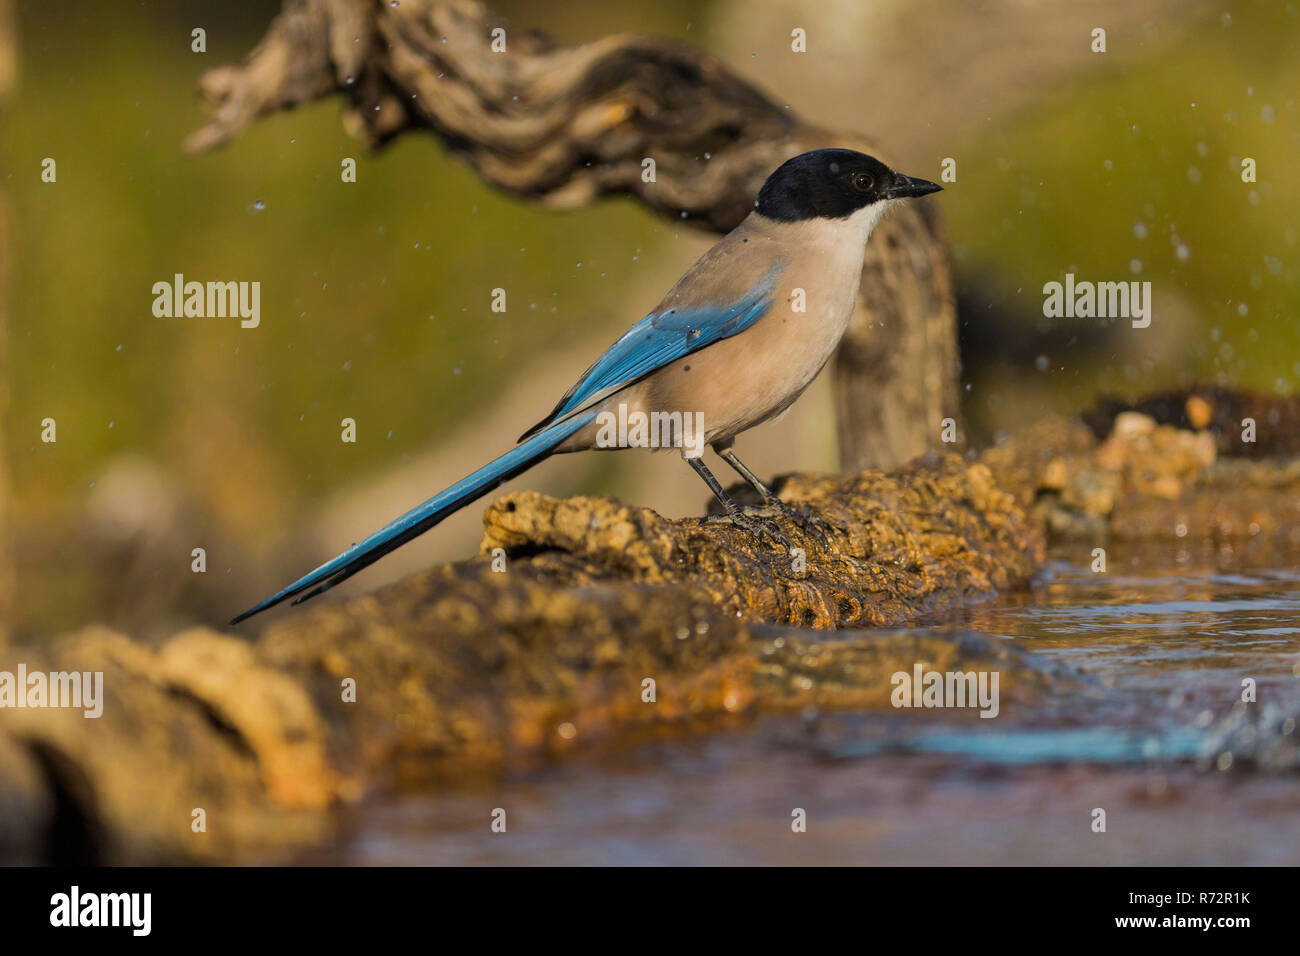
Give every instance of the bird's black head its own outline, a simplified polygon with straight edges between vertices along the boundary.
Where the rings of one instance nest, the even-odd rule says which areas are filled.
[[[762,188],[755,209],[766,218],[787,222],[817,218],[842,219],[869,205],[886,200],[930,194],[943,188],[937,184],[897,173],[871,156],[848,149],[822,149],[801,154],[789,160],[772,173]]]

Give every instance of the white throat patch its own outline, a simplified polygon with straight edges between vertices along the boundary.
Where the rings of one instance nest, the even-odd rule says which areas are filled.
[[[853,228],[861,232],[862,241],[865,243],[871,232],[883,216],[888,206],[892,205],[895,200],[885,200],[877,202],[858,210],[849,217],[847,223]]]

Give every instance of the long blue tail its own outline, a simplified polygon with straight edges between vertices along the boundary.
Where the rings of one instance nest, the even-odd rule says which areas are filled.
[[[545,429],[362,540],[284,589],[232,619],[233,625],[295,596],[297,604],[323,593],[429,529],[451,514],[490,492],[504,482],[518,475],[549,455],[557,445],[593,420],[596,412],[589,412],[561,421]]]

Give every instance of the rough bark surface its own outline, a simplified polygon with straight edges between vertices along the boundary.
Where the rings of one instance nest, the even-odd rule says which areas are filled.
[[[1208,418],[1198,431],[1164,424],[1141,412],[1125,411],[1115,416],[1103,441],[1081,419],[1053,418],[1041,422],[981,456],[1001,487],[1013,490],[1020,505],[1030,510],[1053,539],[1095,541],[1171,541],[1191,549],[1241,545],[1287,553],[1300,546],[1300,458],[1265,458],[1238,440],[1241,431],[1234,421],[1219,431]],[[1244,393],[1231,396],[1232,403],[1251,404],[1263,422],[1285,414],[1291,399],[1269,399]],[[1221,446],[1235,454],[1220,454]]]
[[[892,160],[863,135],[806,125],[706,53],[662,38],[618,34],[580,47],[558,47],[536,34],[511,31],[474,0],[406,0],[397,6],[366,0],[289,0],[244,64],[217,68],[204,75],[200,87],[215,116],[185,144],[192,153],[229,141],[257,117],[339,92],[347,97],[346,127],[374,146],[410,130],[431,131],[494,186],[552,207],[573,208],[610,195],[631,195],[662,215],[724,233],[747,215],[765,177],[783,161],[808,149],[846,145]],[[955,302],[948,258],[936,212],[925,203],[905,203],[881,224],[868,244],[859,309],[835,362],[839,440],[844,471],[896,466],[931,448],[939,448],[942,418],[960,420]],[[492,28],[506,27],[506,53],[492,51]],[[644,159],[656,162],[654,182],[643,180]]]
[[[663,732],[714,726],[764,712],[890,709],[891,675],[922,661],[940,671],[998,670],[1004,714],[1031,715],[1054,695],[1106,691],[1005,641],[959,630],[843,630],[828,640],[820,628],[902,623],[1028,583],[1041,567],[1047,533],[1093,542],[1141,538],[1216,547],[1262,543],[1295,549],[1300,468],[1296,461],[1221,458],[1213,431],[1179,429],[1127,411],[1101,441],[1080,419],[1049,419],[972,462],[937,456],[891,473],[870,472],[841,478],[788,476],[779,487],[795,513],[764,515],[765,530],[740,527],[729,519],[671,521],[605,497],[558,500],[527,492],[505,496],[486,509],[482,557],[430,570],[362,598],[287,613],[255,642],[205,629],[187,630],[156,647],[96,628],[39,646],[0,649],[0,670],[104,672],[103,717],[86,720],[76,709],[6,708],[0,728],[0,860],[7,862],[156,862],[282,860],[333,839],[340,815],[330,811],[391,785],[440,786]],[[1211,735],[1238,765],[1290,772],[1300,768],[1292,710],[1253,720],[1234,710]],[[190,828],[196,807],[206,811],[206,833]]]
[[[919,659],[971,669],[980,663],[1000,669],[1005,703],[1045,688],[1048,672],[1003,643],[966,633],[868,633],[824,643],[812,628],[895,623],[1026,583],[1043,559],[1043,536],[1009,495],[993,487],[988,468],[951,457],[890,474],[875,472],[844,478],[788,478],[781,493],[810,516],[769,515],[760,533],[726,519],[672,521],[607,498],[552,499],[528,492],[505,496],[486,511],[483,558],[433,569],[369,596],[285,616],[254,644],[208,630],[185,631],[156,648],[98,628],[0,659],[0,669],[103,671],[103,717],[86,720],[78,710],[12,709],[0,730],[0,852],[3,858],[113,861],[266,858],[329,840],[333,824],[328,808],[396,780],[463,779],[638,732],[765,710],[888,707],[891,674]],[[206,810],[207,833],[191,832],[193,808]],[[343,699],[348,679],[355,682],[355,703]]]
[[[1135,402],[1105,397],[1082,417],[1100,439],[1110,433],[1118,416],[1127,411],[1137,411],[1153,419],[1156,423],[1181,429],[1205,431],[1212,435],[1219,455],[1254,458],[1281,456],[1300,456],[1300,396],[1278,396],[1250,390],[1220,386],[1196,386],[1145,396]],[[1251,440],[1244,440],[1248,432]]]

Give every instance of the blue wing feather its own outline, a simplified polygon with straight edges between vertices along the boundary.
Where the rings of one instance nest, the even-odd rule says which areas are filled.
[[[668,309],[648,315],[615,342],[583,375],[558,403],[549,416],[524,434],[520,440],[526,439],[551,423],[565,417],[677,360],[747,329],[766,313],[772,305],[778,271],[774,269],[734,303]]]

